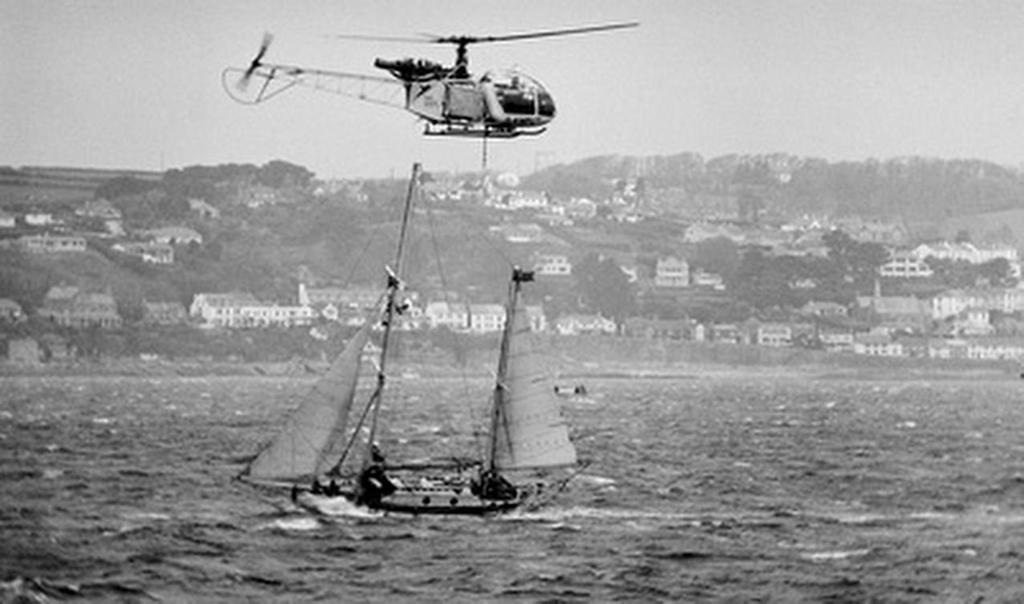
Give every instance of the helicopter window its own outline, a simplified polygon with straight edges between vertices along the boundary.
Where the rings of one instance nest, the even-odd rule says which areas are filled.
[[[492,72],[485,73],[481,81],[492,83],[497,88],[527,92],[535,92],[542,88],[539,84],[531,78],[519,72]]]

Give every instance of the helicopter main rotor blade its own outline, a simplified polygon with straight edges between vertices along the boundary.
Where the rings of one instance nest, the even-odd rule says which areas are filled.
[[[404,36],[380,36],[352,34],[340,34],[332,36],[333,38],[366,41],[402,42],[421,43],[436,43],[436,37],[424,34],[420,37]]]
[[[460,35],[440,36],[429,34],[421,34],[417,36],[382,36],[351,34],[343,34],[333,35],[334,38],[367,41],[426,43],[464,45],[487,42],[498,42],[580,34],[636,27],[640,22],[626,22],[620,23],[553,30],[491,36],[478,36]]]
[[[619,29],[630,28],[638,26],[640,22],[626,22],[621,23],[552,30],[492,36],[450,36],[436,38],[432,41],[440,43],[465,44],[508,41],[589,33]]]

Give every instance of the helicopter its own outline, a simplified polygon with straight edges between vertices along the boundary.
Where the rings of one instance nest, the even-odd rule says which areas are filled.
[[[635,27],[637,21],[582,27],[492,36],[453,35],[447,36],[395,37],[340,35],[335,37],[347,39],[455,45],[455,62],[450,67],[425,59],[375,59],[374,66],[388,73],[390,77],[368,75],[274,63],[263,61],[274,38],[266,33],[256,54],[247,67],[227,67],[222,74],[222,83],[229,96],[242,104],[260,104],[296,86],[303,86],[351,97],[368,102],[404,109],[425,122],[424,136],[495,138],[510,138],[541,135],[557,114],[553,97],[537,80],[516,69],[491,70],[476,78],[469,70],[468,46],[476,44],[588,33]],[[260,82],[253,88],[253,80]]]

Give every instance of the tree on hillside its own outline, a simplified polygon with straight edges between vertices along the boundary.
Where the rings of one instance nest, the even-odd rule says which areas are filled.
[[[790,305],[790,283],[792,277],[787,270],[787,265],[765,255],[764,250],[758,246],[748,246],[744,251],[739,265],[728,285],[728,290],[734,292],[737,300],[762,310],[773,307]]]
[[[590,253],[573,267],[576,294],[583,307],[587,309],[613,319],[618,323],[622,323],[626,317],[633,314],[636,306],[635,294],[627,276],[613,259]]]
[[[277,189],[292,188],[303,189],[307,187],[315,175],[306,168],[280,160],[273,160],[261,167],[257,175],[257,182],[266,186]]]
[[[698,242],[690,258],[691,265],[722,276],[726,280],[730,279],[740,263],[740,255],[738,246],[731,240],[725,237],[716,237]]]
[[[834,230],[822,237],[828,249],[829,259],[835,267],[836,274],[852,284],[856,292],[865,293],[871,290],[878,275],[878,268],[887,262],[889,258],[889,253],[882,245],[871,242],[859,242],[840,230]]]

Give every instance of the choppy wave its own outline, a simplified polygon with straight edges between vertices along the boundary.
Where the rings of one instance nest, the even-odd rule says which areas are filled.
[[[531,601],[975,601],[1016,601],[1024,568],[1018,536],[1024,520],[1020,456],[1024,417],[1017,383],[816,381],[734,375],[696,380],[642,379],[587,383],[601,395],[588,404],[566,406],[582,456],[593,464],[547,507],[490,518],[382,517],[335,498],[314,512],[292,504],[287,493],[266,495],[231,479],[287,412],[285,403],[305,382],[270,378],[174,379],[16,378],[0,383],[0,601],[75,598],[97,601],[249,601],[474,602],[513,598]],[[444,455],[449,444],[474,451],[475,439],[455,429],[473,419],[461,396],[463,386],[443,381],[414,380],[416,404],[392,409],[381,437],[395,446],[439,447],[416,455]],[[490,392],[484,383],[477,393],[483,402]]]

